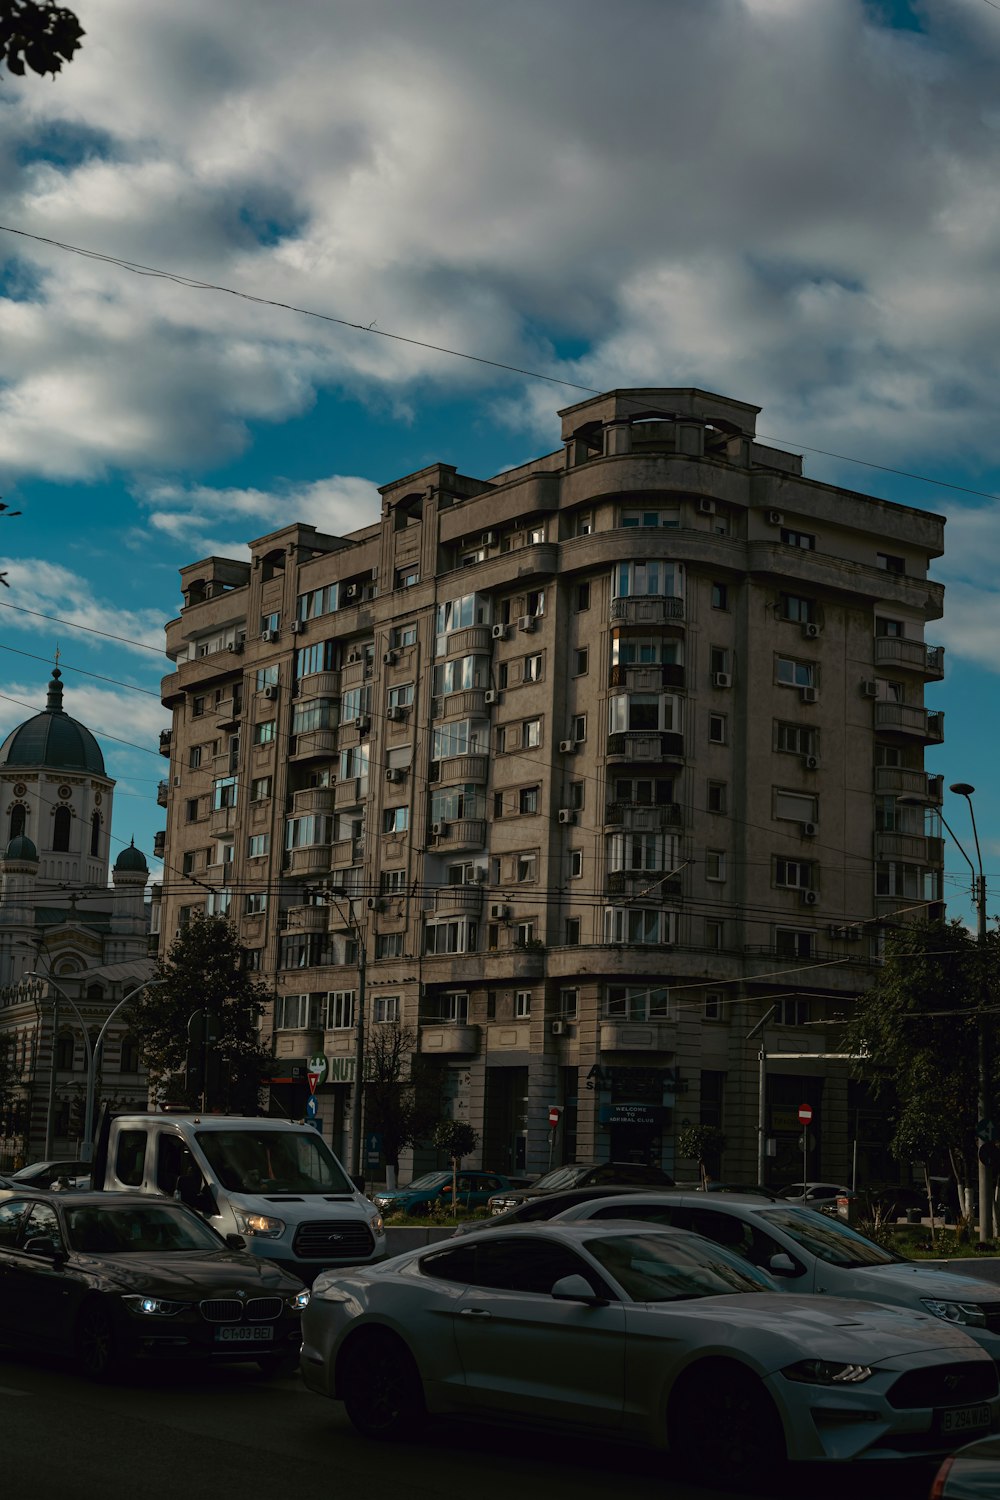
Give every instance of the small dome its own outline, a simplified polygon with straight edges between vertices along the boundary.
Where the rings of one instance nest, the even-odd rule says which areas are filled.
[[[145,857],[141,851],[135,848],[133,840],[128,847],[124,848],[118,856],[114,865],[114,871],[125,873],[148,873],[148,867]]]
[[[4,855],[4,860],[38,861],[38,853],[35,845],[30,838],[23,834],[15,837],[9,842]]]
[[[11,732],[0,747],[0,765],[12,767],[22,766],[71,771],[83,771],[102,776],[106,774],[102,752],[91,731],[65,713],[62,704],[63,688],[59,668],[54,668],[48,690],[46,709],[23,723]]]

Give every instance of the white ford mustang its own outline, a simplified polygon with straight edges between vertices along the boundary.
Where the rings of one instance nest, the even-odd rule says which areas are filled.
[[[833,1298],[779,1294],[766,1274],[696,1234],[619,1222],[566,1224],[548,1222],[454,1240],[373,1266],[320,1273],[303,1318],[302,1372],[307,1387],[343,1402],[354,1425],[367,1437],[387,1441],[416,1435],[426,1414],[453,1413],[579,1428],[671,1449],[677,1461],[704,1477],[731,1478],[785,1460],[840,1460],[940,1454],[1000,1425],[1000,1393],[995,1362],[962,1331],[924,1314]]]

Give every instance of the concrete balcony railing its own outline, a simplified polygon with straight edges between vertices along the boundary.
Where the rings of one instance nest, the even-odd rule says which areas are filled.
[[[328,813],[334,809],[335,788],[331,786],[318,786],[301,789],[292,794],[292,811],[295,816]]]
[[[636,596],[611,600],[610,621],[617,623],[653,625],[683,621],[685,617],[685,600],[679,597]]]
[[[683,688],[685,683],[685,668],[680,664],[612,666],[609,675],[609,686],[637,692],[658,692],[665,688]]]
[[[646,1022],[605,1019],[599,1024],[599,1045],[601,1053],[608,1052],[635,1051],[645,1052],[658,1051],[672,1051],[676,1044],[676,1024],[670,1020],[657,1019]]]
[[[875,727],[877,732],[902,735],[919,740],[923,743],[940,743],[944,737],[944,713],[939,711],[933,712],[921,707],[895,703],[877,702],[875,706]]]
[[[435,780],[442,784],[457,783],[486,785],[489,771],[489,759],[487,755],[468,754],[447,757],[437,762],[439,773]]]
[[[652,731],[625,731],[609,734],[607,741],[607,758],[609,763],[630,762],[652,763],[667,760],[684,759],[684,743],[682,735],[674,732]]]
[[[434,910],[436,916],[459,915],[480,915],[483,904],[483,885],[470,883],[440,887],[435,891]]]
[[[940,804],[943,799],[943,777],[931,775],[922,770],[897,767],[876,767],[875,772],[875,792],[883,794],[902,794],[918,796],[925,799],[930,804]]]
[[[453,718],[482,717],[485,713],[485,688],[468,688],[434,698],[435,711],[434,718]]]
[[[336,841],[330,846],[329,855],[330,868],[339,869],[352,865],[359,854],[360,839],[349,838]]]
[[[672,803],[656,806],[638,805],[619,801],[608,804],[605,813],[605,826],[620,827],[630,831],[647,831],[654,832],[682,825],[682,810],[680,804]]]
[[[330,728],[303,731],[294,737],[289,759],[297,762],[313,759],[329,759],[336,755],[338,748],[337,731]]]
[[[153,849],[154,858],[163,858],[165,853],[166,830],[159,830],[154,834]]]
[[[942,838],[895,831],[881,831],[874,834],[874,853],[877,860],[903,859],[918,862],[923,865],[934,865],[943,863],[943,842]]]
[[[337,810],[355,807],[359,806],[368,796],[368,777],[347,777],[338,781],[335,788],[334,805]]]
[[[480,1050],[480,1027],[476,1025],[443,1022],[423,1018],[419,1023],[418,1044],[420,1053],[435,1053],[441,1055],[474,1055]]]
[[[345,692],[348,688],[359,686],[373,676],[373,664],[365,658],[363,654],[352,661],[349,654],[341,669],[339,689]]]
[[[450,851],[464,849],[478,850],[485,846],[487,828],[486,819],[464,818],[452,821],[444,820],[431,826],[430,833],[436,848]]]
[[[310,876],[327,873],[331,867],[331,844],[317,844],[290,851],[289,872],[293,877]]]
[[[172,729],[161,730],[159,736],[159,753],[169,758],[171,753],[172,743]]]
[[[326,932],[329,921],[329,908],[324,905],[305,905],[289,907],[285,913],[285,931],[290,932]]]
[[[631,900],[643,898],[657,904],[667,901],[678,901],[682,896],[682,876],[679,872],[633,871],[609,871],[606,877],[606,886],[609,897],[627,896]]]
[[[209,818],[209,828],[212,835],[223,834],[235,830],[237,819],[237,811],[235,807],[223,807],[211,811]]]
[[[915,671],[928,680],[941,680],[944,675],[944,647],[928,646],[924,642],[897,637],[875,637],[874,659],[876,666]]]
[[[158,783],[157,792],[157,805],[163,807],[168,807],[169,786],[167,780],[163,780]]]
[[[302,700],[317,697],[338,697],[340,690],[340,674],[335,671],[322,671],[305,675],[299,679],[299,696]]]
[[[492,646],[491,627],[487,625],[476,625],[453,631],[446,637],[444,653],[447,657],[472,654],[476,652],[489,652]]]

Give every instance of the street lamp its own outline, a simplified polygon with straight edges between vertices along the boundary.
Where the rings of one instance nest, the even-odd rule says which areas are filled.
[[[767,1059],[765,1027],[778,1008],[775,1003],[747,1035],[745,1040],[750,1041],[759,1031],[761,1038],[758,1057],[759,1065],[758,1098],[758,1185],[763,1186],[765,1182],[767,1149],[766,1126],[766,1063]]]
[[[940,810],[938,814],[944,827],[970,868],[972,876],[972,893],[977,912],[977,940],[980,953],[980,1009],[978,1013],[977,1065],[977,1111],[981,1129],[991,1132],[992,1092],[990,1082],[990,1053],[988,1023],[983,1012],[983,1002],[988,1000],[986,957],[987,930],[986,887],[973,805],[970,797],[976,789],[969,783],[957,782],[949,785],[950,792],[965,798],[968,803],[974,837],[978,869]],[[993,1175],[987,1152],[981,1150],[978,1155],[979,1234],[981,1243],[988,1243],[993,1237]],[[907,794],[896,798],[897,805],[926,806],[933,805],[918,796]]]
[[[81,1151],[82,1160],[88,1162],[92,1161],[96,1083],[96,1064],[100,1054],[104,1038],[112,1020],[143,989],[167,983],[165,979],[153,979],[142,982],[119,1001],[109,1013],[99,1031],[96,1040],[92,1042],[84,1020],[78,1008],[62,987],[53,980],[51,976],[28,970],[25,977],[32,977],[46,981],[71,1008],[79,1021],[84,1039],[87,1061],[87,1072],[84,1129]],[[55,1052],[56,1034],[54,1029],[50,1084],[50,1115],[54,1094]],[[58,1007],[54,1001],[53,1012],[55,1026],[58,1016]],[[50,1134],[50,1121],[47,1125],[47,1141]]]

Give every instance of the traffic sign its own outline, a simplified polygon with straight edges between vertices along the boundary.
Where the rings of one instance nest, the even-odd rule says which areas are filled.
[[[315,1096],[311,1096],[306,1102],[306,1110],[305,1112],[307,1120],[312,1119],[316,1116],[317,1108],[317,1101]]]
[[[548,1119],[549,1127],[554,1130],[558,1127],[562,1112],[559,1106],[551,1105],[548,1111]]]
[[[798,1109],[798,1118],[799,1122],[805,1125],[811,1123],[813,1116],[813,1110],[811,1106],[807,1104],[801,1104]]]
[[[311,1095],[315,1094],[317,1087],[324,1077],[327,1065],[325,1055],[316,1055],[308,1059],[307,1068],[307,1079]]]

